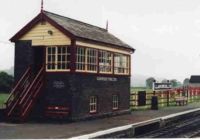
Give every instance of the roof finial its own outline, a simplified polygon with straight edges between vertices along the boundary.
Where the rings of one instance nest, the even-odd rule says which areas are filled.
[[[43,12],[43,3],[44,5],[43,1],[44,0],[41,0],[41,12]]]
[[[108,21],[107,19],[106,26],[106,31],[108,31]]]

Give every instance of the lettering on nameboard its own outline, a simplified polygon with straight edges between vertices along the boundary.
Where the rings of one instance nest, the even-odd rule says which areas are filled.
[[[97,81],[117,81],[117,78],[105,77],[97,77]]]
[[[162,90],[167,89],[171,89],[172,88],[172,84],[168,82],[169,83],[159,83],[155,82],[154,84],[153,82],[153,86],[154,90],[161,90],[164,89]]]
[[[65,87],[65,85],[63,81],[54,81],[53,83],[53,87],[56,88],[60,89]]]

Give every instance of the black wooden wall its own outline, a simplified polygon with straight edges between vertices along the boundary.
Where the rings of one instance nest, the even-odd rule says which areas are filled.
[[[77,74],[63,73],[46,73],[46,85],[45,96],[46,100],[45,102],[49,105],[66,105],[70,107],[71,113],[70,118],[74,119],[74,120],[103,115],[115,113],[129,110],[130,88],[130,80],[129,76],[120,76],[110,77],[115,79],[115,81],[96,80],[100,77],[109,78],[109,76],[97,76],[94,74],[81,74],[75,73]],[[89,114],[89,100],[90,96],[97,96],[98,100],[98,106],[97,113],[93,114]],[[115,111],[112,110],[112,95],[115,94],[119,96],[119,110]]]
[[[95,74],[87,74],[64,72],[47,72],[45,76],[46,77],[44,90],[42,94],[43,95],[38,102],[42,105],[36,108],[44,108],[44,106],[52,105],[59,106],[66,106],[70,107],[71,115],[70,113],[70,118],[75,120],[80,119],[91,117],[96,117],[108,114],[112,114],[114,113],[121,112],[129,110],[130,86],[130,77],[128,76],[98,76]],[[35,57],[38,57],[35,53],[36,49],[31,46],[31,41],[17,41],[15,48],[15,67],[14,71],[15,77],[15,81],[18,81],[25,71],[29,65],[34,65]],[[97,113],[95,114],[89,114],[89,100],[90,96],[97,96],[98,100]],[[119,96],[119,110],[115,111],[112,110],[112,95],[115,94]],[[108,80],[104,79],[108,78]],[[39,114],[35,114],[36,116]]]
[[[15,53],[14,70],[14,78],[16,83],[21,77],[28,67],[28,66],[33,64],[34,63],[33,48],[31,46],[31,41],[19,41],[15,42]]]

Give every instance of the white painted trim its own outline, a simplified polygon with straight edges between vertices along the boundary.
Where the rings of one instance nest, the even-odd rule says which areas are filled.
[[[166,116],[160,118],[163,120],[164,120],[178,116],[190,113],[198,111],[200,111],[200,108],[195,108],[197,109],[194,109],[186,111],[173,114]]]
[[[126,54],[130,55],[131,53],[128,51],[121,50],[119,49],[111,48],[104,46],[95,44],[82,42],[80,41],[76,41],[76,45],[78,45],[88,47],[102,50],[114,52],[119,53]]]

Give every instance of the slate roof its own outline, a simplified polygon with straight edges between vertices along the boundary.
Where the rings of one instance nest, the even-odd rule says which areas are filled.
[[[66,17],[53,13],[46,11],[43,12],[43,13],[58,24],[68,31],[74,35],[74,36],[88,39],[101,42],[110,44],[120,46],[124,48],[130,49],[134,51],[134,49],[130,46],[119,39],[113,35],[108,32],[106,31],[108,30],[92,25],[76,20]]]
[[[189,83],[200,83],[200,75],[192,75],[189,81]]]

